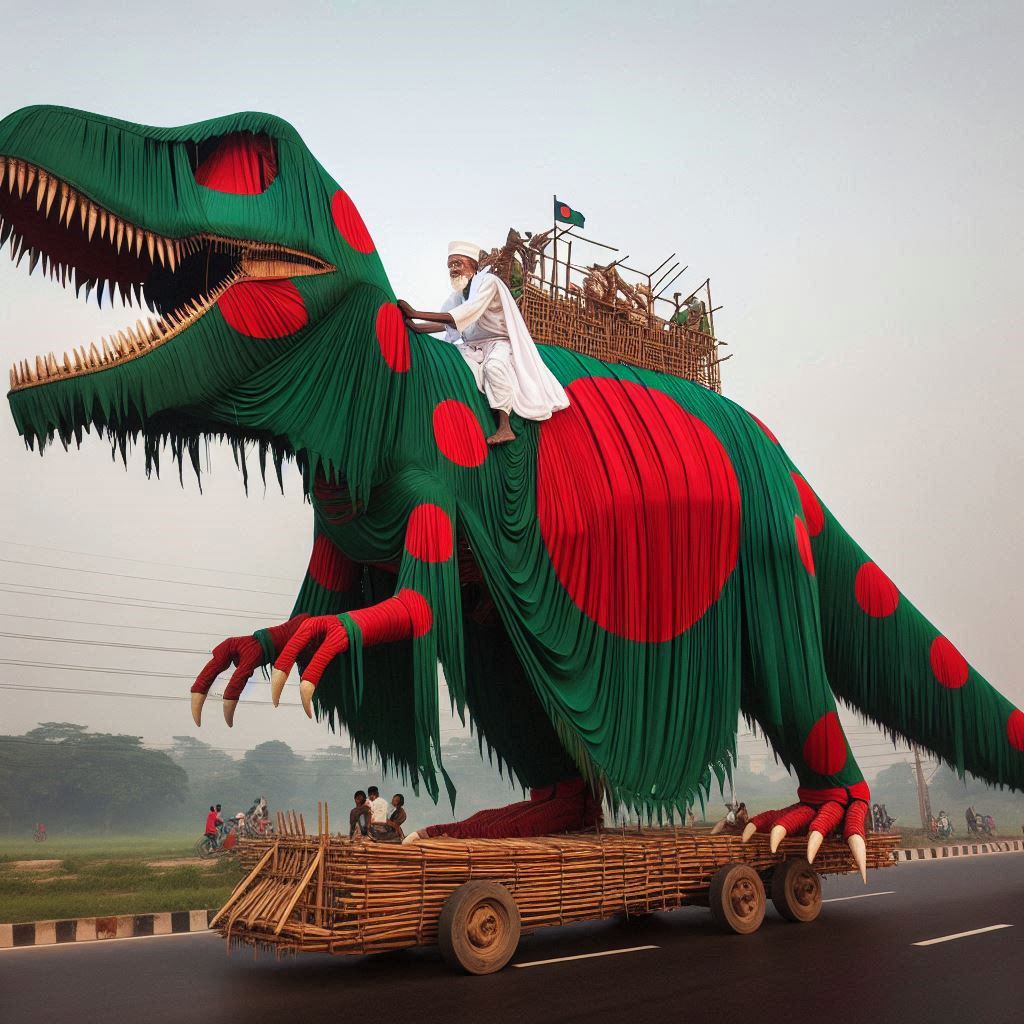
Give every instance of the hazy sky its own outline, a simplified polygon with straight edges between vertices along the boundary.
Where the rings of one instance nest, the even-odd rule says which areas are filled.
[[[1022,250],[1021,4],[648,3],[635,7],[612,4],[249,3],[231,15],[208,3],[49,5],[45,13],[3,0],[4,73],[0,78],[0,115],[35,102],[65,104],[156,125],[177,124],[244,109],[265,109],[287,118],[359,205],[398,293],[428,307],[446,292],[445,243],[454,236],[498,243],[509,227],[547,227],[553,191],[587,215],[587,234],[622,246],[635,265],[655,266],[673,250],[692,268],[680,287],[712,277],[719,332],[734,356],[724,367],[725,391],[771,425],[824,501],[909,596],[1005,694],[1024,704],[1019,635],[1024,554],[1018,511],[1024,496],[1020,395],[1024,366],[1020,318]],[[0,437],[0,629],[4,634],[4,683],[181,696],[204,657],[216,639],[283,619],[306,564],[311,518],[291,477],[284,497],[256,485],[247,499],[227,451],[213,450],[201,497],[193,480],[146,480],[137,457],[125,472],[95,440],[77,452],[29,456],[5,414]],[[0,356],[3,361],[88,342],[129,320],[120,309],[100,311],[6,261],[0,264]],[[193,730],[186,703],[0,689],[0,731],[20,731],[46,719],[68,719],[161,741]],[[240,708],[233,733],[212,705],[200,736],[234,751],[274,737],[305,751],[332,741],[297,708]],[[137,646],[97,646],[24,639],[26,634]],[[164,610],[132,606],[131,598],[169,605]]]

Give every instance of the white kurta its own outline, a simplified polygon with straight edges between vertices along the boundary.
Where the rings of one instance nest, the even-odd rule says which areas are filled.
[[[492,409],[515,413],[527,420],[543,420],[569,405],[565,391],[543,361],[509,289],[499,278],[485,270],[477,273],[471,280],[468,298],[464,299],[461,292],[453,292],[441,307],[441,312],[450,312],[456,326],[446,328],[445,340],[456,344],[473,372],[478,388],[486,395]]]

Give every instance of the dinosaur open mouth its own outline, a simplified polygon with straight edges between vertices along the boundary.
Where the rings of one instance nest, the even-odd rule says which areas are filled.
[[[9,376],[12,392],[80,375],[101,371],[144,355],[174,338],[204,315],[232,285],[245,280],[278,280],[331,272],[335,267],[314,256],[275,244],[215,236],[205,232],[175,239],[155,233],[106,209],[52,173],[23,160],[0,156],[0,246],[9,241],[11,258],[19,265],[27,257],[30,274],[41,264],[42,272],[88,298],[94,293],[99,304],[119,296],[125,306],[144,305],[155,314],[99,340],[73,349],[59,360],[53,352],[13,364]]]

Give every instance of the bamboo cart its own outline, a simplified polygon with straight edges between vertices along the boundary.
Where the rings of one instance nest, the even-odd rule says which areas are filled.
[[[673,826],[636,829],[616,829],[528,839],[463,840],[437,837],[408,845],[355,841],[329,833],[325,807],[317,835],[306,835],[302,821],[293,814],[282,819],[277,837],[242,841],[239,852],[247,874],[211,922],[230,943],[280,951],[362,954],[438,944],[446,961],[472,974],[492,973],[504,967],[515,953],[520,936],[546,927],[623,915],[638,916],[689,906],[706,906],[723,929],[745,935],[757,930],[765,916],[768,895],[785,920],[812,922],[821,910],[821,876],[857,871],[846,844],[832,837],[823,844],[813,867],[806,862],[806,838],[785,839],[775,855],[769,851],[768,836],[757,834],[745,845],[738,836]],[[894,866],[897,835],[868,834],[867,863],[870,869]]]

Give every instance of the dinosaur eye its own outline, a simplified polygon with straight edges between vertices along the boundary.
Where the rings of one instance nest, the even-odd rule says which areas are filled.
[[[273,140],[268,135],[237,132],[207,140],[196,147],[194,176],[198,184],[219,192],[244,195],[255,195],[264,192],[276,178],[278,171],[277,156]]]

